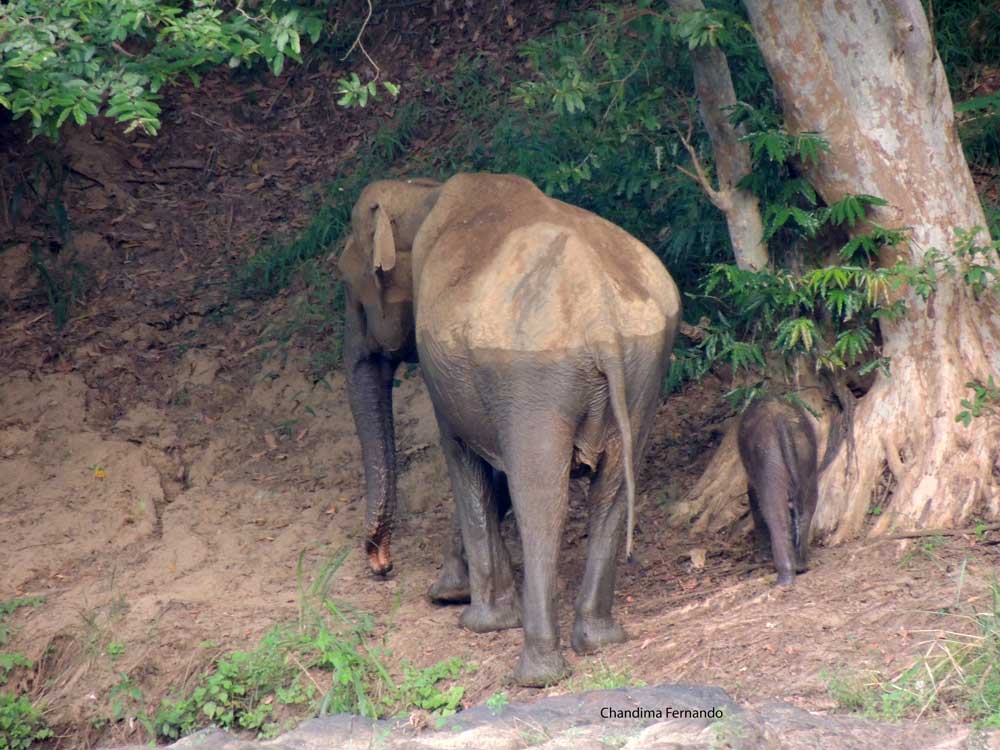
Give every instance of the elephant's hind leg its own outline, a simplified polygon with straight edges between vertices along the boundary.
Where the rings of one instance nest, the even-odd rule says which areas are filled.
[[[789,499],[789,484],[787,476],[774,469],[770,475],[766,475],[755,493],[759,508],[764,520],[770,536],[772,556],[777,572],[777,584],[783,586],[789,586],[794,583],[795,573],[795,551],[792,543],[791,518],[788,505]]]
[[[540,687],[556,683],[569,672],[560,651],[556,591],[557,564],[569,496],[569,475],[572,447],[570,438],[552,427],[554,420],[547,418],[537,423],[514,430],[515,444],[506,458],[509,464],[508,482],[522,542],[524,557],[524,646],[514,673],[515,681],[522,686]]]
[[[500,534],[497,489],[490,466],[460,441],[452,436],[443,435],[441,442],[448,466],[467,560],[471,604],[462,612],[460,625],[476,632],[485,632],[520,626],[521,619],[509,556]],[[460,558],[453,546],[452,558]]]
[[[576,612],[571,643],[573,650],[580,654],[592,653],[607,644],[623,642],[626,637],[623,627],[612,616],[618,550],[621,546],[627,507],[627,498],[620,446],[612,445],[610,450],[605,453],[592,480],[588,495],[590,510],[587,559],[583,580],[576,600]]]
[[[770,561],[772,557],[771,548],[770,533],[760,506],[760,502],[754,487],[751,483],[748,487],[748,495],[754,527],[753,536],[753,561],[758,563]]]

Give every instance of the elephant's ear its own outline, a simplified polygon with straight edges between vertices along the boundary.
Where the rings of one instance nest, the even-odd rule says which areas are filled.
[[[375,270],[389,271],[393,269],[396,263],[396,251],[391,222],[387,212],[380,206],[376,206],[375,211],[375,222],[373,264]]]

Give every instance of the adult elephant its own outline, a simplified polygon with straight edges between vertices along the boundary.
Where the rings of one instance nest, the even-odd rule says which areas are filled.
[[[514,626],[521,620],[509,559],[499,534],[498,505],[508,489],[524,552],[523,622],[526,640],[514,677],[520,685],[552,684],[567,672],[558,642],[555,576],[572,475],[590,475],[590,523],[586,566],[577,600],[571,646],[582,654],[624,639],[624,631],[612,617],[615,565],[624,527],[631,552],[636,470],[651,426],[680,313],[679,293],[665,268],[647,247],[614,225],[589,212],[549,198],[528,181],[512,175],[460,174],[440,185],[425,181],[372,183],[363,192],[352,213],[352,231],[340,263],[348,288],[347,346],[348,390],[362,445],[368,489],[368,556],[375,572],[389,568],[388,542],[394,505],[391,397],[392,372],[398,362],[418,356],[437,419],[468,563],[471,603],[460,618],[463,626],[481,632]],[[460,551],[452,549],[450,565],[461,564]]]

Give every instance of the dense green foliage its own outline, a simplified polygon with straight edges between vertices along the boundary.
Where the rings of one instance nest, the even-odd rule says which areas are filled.
[[[334,48],[348,44],[361,19],[344,18],[334,28],[326,20],[326,8],[315,3],[292,0],[261,0],[244,5],[212,0],[13,0],[0,6],[0,104],[17,118],[28,116],[34,131],[55,138],[62,124],[70,120],[82,125],[88,118],[102,113],[126,125],[126,130],[137,129],[154,135],[161,127],[158,91],[183,75],[197,83],[204,73],[223,65],[235,68],[265,64],[276,76],[281,74],[287,60],[302,61],[304,45],[325,42]],[[360,82],[356,76],[340,81],[341,105],[364,104],[377,93],[374,83]],[[390,83],[384,86],[394,96],[398,89]]]
[[[787,133],[768,76],[739,2],[711,0],[704,11],[673,16],[661,1],[641,0],[632,6],[602,5],[576,14],[552,32],[522,45],[520,70],[503,69],[489,57],[473,57],[455,66],[451,81],[429,75],[412,83],[412,94],[331,184],[328,202],[301,236],[278,240],[234,276],[234,293],[255,299],[275,294],[304,268],[308,296],[292,322],[273,333],[280,343],[301,333],[331,341],[339,340],[342,289],[323,275],[319,259],[345,234],[352,202],[367,181],[396,171],[445,177],[459,170],[509,171],[527,176],[553,195],[601,214],[642,239],[663,259],[685,292],[687,319],[711,318],[707,338],[682,352],[671,378],[675,384],[724,360],[738,369],[760,367],[770,353],[811,356],[819,368],[880,365],[874,321],[891,313],[879,306],[871,284],[934,280],[927,268],[872,269],[880,248],[905,239],[873,225],[858,233],[867,206],[879,204],[877,196],[849,196],[837,206],[824,207],[798,167],[823,158],[826,142],[812,134]],[[301,60],[305,41],[343,50],[352,42],[360,19],[327,20],[326,9],[293,0],[261,0],[249,11],[212,0],[183,4],[153,0],[60,0],[54,3],[18,0],[0,9],[0,105],[32,118],[35,129],[53,135],[68,118],[80,122],[99,111],[154,133],[160,122],[155,92],[182,74],[196,79],[211,67],[265,65],[280,74],[286,59]],[[690,48],[718,44],[727,55],[740,104],[730,115],[743,127],[755,166],[743,186],[760,197],[770,255],[780,269],[792,263],[797,270],[746,277],[722,266],[732,257],[725,221],[696,184],[680,168],[689,166],[688,144],[711,174],[712,152],[692,99]],[[1000,34],[987,2],[967,2],[936,9],[932,21],[956,100],[964,142],[971,161],[991,165],[1000,151],[997,93],[968,97],[986,66],[1000,57]],[[52,266],[37,252],[34,261],[57,322],[65,321],[85,279],[84,268]],[[339,82],[339,103],[362,107],[382,90],[353,74]],[[444,111],[457,122],[428,152],[408,152],[415,135],[435,126]],[[989,263],[973,263],[964,273],[977,294],[995,284]],[[339,346],[315,354],[317,376],[336,363]],[[764,312],[767,324],[747,328],[738,311]],[[839,248],[841,266],[818,272]],[[992,223],[1000,223],[1000,208],[986,207]]]
[[[27,750],[35,741],[39,741],[52,737],[53,733],[36,707],[25,697],[16,697],[9,694],[0,692],[0,750]]]
[[[367,180],[396,171],[444,178],[459,170],[509,171],[526,176],[557,197],[599,213],[642,239],[663,259],[685,293],[685,317],[710,319],[700,342],[681,341],[669,381],[673,387],[721,362],[751,374],[776,354],[789,360],[804,356],[820,370],[888,368],[878,349],[877,320],[902,314],[902,303],[888,293],[908,283],[923,297],[932,292],[939,272],[956,272],[931,251],[920,266],[876,267],[880,248],[906,241],[905,234],[868,223],[867,208],[885,204],[878,196],[849,195],[834,206],[825,206],[801,173],[800,164],[821,160],[829,145],[814,133],[791,134],[784,128],[763,63],[738,3],[710,2],[706,11],[673,17],[658,4],[646,1],[627,7],[601,6],[522,46],[523,73],[507,85],[510,73],[486,58],[470,58],[456,66],[450,82],[428,77],[413,88],[425,91],[420,101],[403,100],[394,119],[380,129],[369,152],[347,166],[330,190],[331,202],[302,237],[257,256],[240,277],[240,291],[251,296],[267,295],[286,285],[299,264],[316,257],[346,230],[351,203]],[[695,182],[679,170],[690,162],[682,139],[686,137],[711,176],[712,152],[695,110],[688,48],[718,43],[727,54],[740,104],[730,115],[742,127],[753,158],[753,172],[742,185],[760,198],[770,254],[778,270],[747,274],[734,267],[725,221]],[[960,28],[981,14],[976,8],[937,16],[938,38],[950,45],[941,52],[958,87],[969,83],[969,69],[984,58],[967,50],[976,29]],[[991,252],[970,242],[959,270],[977,294],[997,285],[990,264],[976,252]],[[408,153],[413,136],[431,125],[443,110],[462,124],[434,143],[431,152]],[[325,331],[339,318],[327,308]],[[322,322],[321,307],[312,306],[312,320]],[[496,108],[497,98],[507,95],[508,106]],[[336,360],[323,355],[323,366]]]
[[[969,162],[982,166],[1000,167],[1000,91],[977,91],[984,73],[995,72],[1000,61],[1000,12],[993,0],[964,0],[960,2],[938,3],[933,7],[931,18],[937,45],[956,104],[955,108],[961,137]],[[1000,217],[994,212],[995,225],[992,229],[993,236],[1000,236]]]

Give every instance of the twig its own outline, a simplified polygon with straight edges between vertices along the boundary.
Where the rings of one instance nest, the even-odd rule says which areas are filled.
[[[365,57],[375,70],[375,76],[373,80],[378,80],[380,73],[380,68],[370,56],[364,46],[361,40],[367,26],[371,18],[373,12],[372,1],[367,0],[368,10],[367,15],[354,41],[340,61],[345,61],[350,55],[356,47],[359,48]]]
[[[125,49],[117,42],[112,42],[112,48],[129,58],[134,59],[136,56]]]
[[[8,227],[12,230],[15,228],[11,218],[5,185],[5,181],[1,172],[0,174],[0,206],[2,206],[4,217],[4,226]]]
[[[20,552],[35,548],[55,546],[69,543],[74,540],[64,540],[66,541],[52,542],[45,542],[27,545],[13,550],[16,552]]]
[[[216,121],[201,114],[193,110],[188,110],[187,113],[204,121],[209,124],[214,126],[230,134],[234,138],[239,141],[246,140],[241,132]]]
[[[886,538],[895,540],[933,536],[960,536],[970,534],[977,534],[987,531],[1000,530],[1000,523],[996,523],[987,525],[957,529],[949,529],[945,528],[933,529],[922,529],[891,535]]]
[[[681,320],[679,327],[679,332],[689,339],[697,343],[703,341],[706,334],[706,329],[710,322],[707,318],[703,317],[697,325],[691,325]]]
[[[273,98],[263,116],[265,120],[269,117],[276,103],[283,95],[285,91],[295,76],[293,72],[292,74],[288,76],[285,82]]]
[[[428,443],[422,443],[399,452],[398,455],[400,457],[404,457],[425,450],[432,445]]]
[[[717,208],[725,213],[732,208],[731,201],[728,193],[714,189],[711,184],[697,154],[690,141],[693,130],[693,119],[689,118],[688,125],[688,132],[686,137],[681,131],[677,124],[673,123],[674,128],[681,142],[691,158],[695,174],[679,165],[675,165],[677,169],[698,183],[709,199]]]
[[[313,684],[316,688],[319,694],[324,694],[324,691],[315,680],[311,674],[301,663],[294,653],[289,654],[289,656]]]

